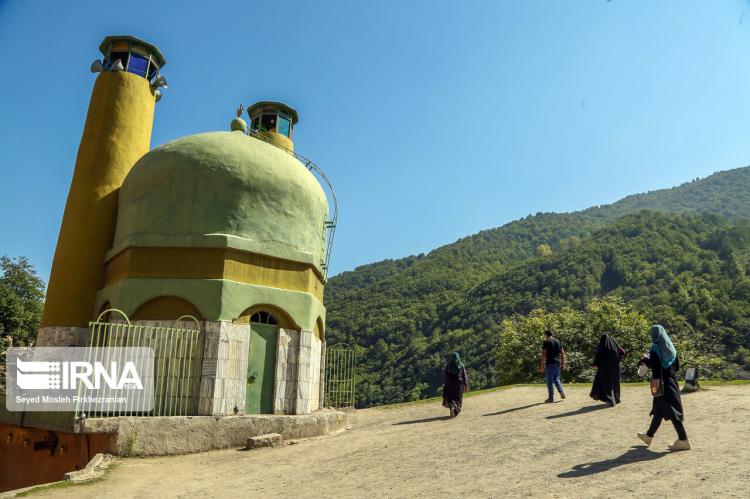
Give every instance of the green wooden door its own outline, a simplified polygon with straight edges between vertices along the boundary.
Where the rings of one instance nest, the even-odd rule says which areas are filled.
[[[273,413],[274,390],[274,383],[277,349],[278,326],[252,323],[250,333],[245,408],[245,414],[268,414]]]

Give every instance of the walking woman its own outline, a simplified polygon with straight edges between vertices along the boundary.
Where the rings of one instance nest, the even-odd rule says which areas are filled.
[[[678,353],[662,325],[655,325],[650,328],[650,335],[653,342],[649,351],[639,362],[639,373],[644,373],[644,366],[652,370],[651,389],[653,400],[651,415],[652,419],[649,429],[646,433],[638,433],[637,435],[647,446],[651,444],[652,440],[662,421],[663,420],[671,420],[679,439],[667,448],[673,451],[687,450],[691,448],[683,423],[684,415],[679,388],[676,377],[679,367]]]
[[[600,339],[599,344],[594,359],[593,365],[597,369],[590,395],[594,400],[598,400],[606,403],[609,407],[613,407],[620,402],[620,362],[625,357],[626,353],[614,339],[608,334],[603,334]]]
[[[456,417],[461,413],[463,393],[469,389],[468,378],[464,364],[461,361],[459,354],[454,351],[451,355],[444,369],[443,406],[450,409],[450,417]]]

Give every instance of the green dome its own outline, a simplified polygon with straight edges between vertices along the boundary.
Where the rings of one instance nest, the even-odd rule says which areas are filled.
[[[314,264],[320,271],[325,251],[325,222],[328,217],[327,198],[316,178],[293,156],[269,144],[236,131],[203,133],[178,139],[150,151],[137,162],[126,178],[119,192],[117,226],[111,256],[130,246],[167,247],[230,247],[285,259]]]

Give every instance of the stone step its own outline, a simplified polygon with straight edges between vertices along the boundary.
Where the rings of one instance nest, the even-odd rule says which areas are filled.
[[[83,469],[69,472],[64,475],[64,481],[83,482],[95,479],[103,475],[103,471],[102,466],[105,461],[105,455],[101,453],[97,453]]]
[[[252,449],[264,447],[276,447],[282,443],[282,436],[277,433],[270,433],[247,438],[246,449]]]

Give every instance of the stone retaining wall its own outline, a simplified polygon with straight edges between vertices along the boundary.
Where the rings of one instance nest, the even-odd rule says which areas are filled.
[[[87,420],[82,432],[89,434],[105,433],[113,435],[111,453],[120,456],[148,456],[182,454],[229,448],[243,447],[249,437],[270,433],[280,433],[284,439],[293,439],[325,435],[344,428],[346,424],[346,414],[338,411],[324,410],[307,415],[257,415],[220,417],[200,416],[154,417],[124,417],[91,419]]]

